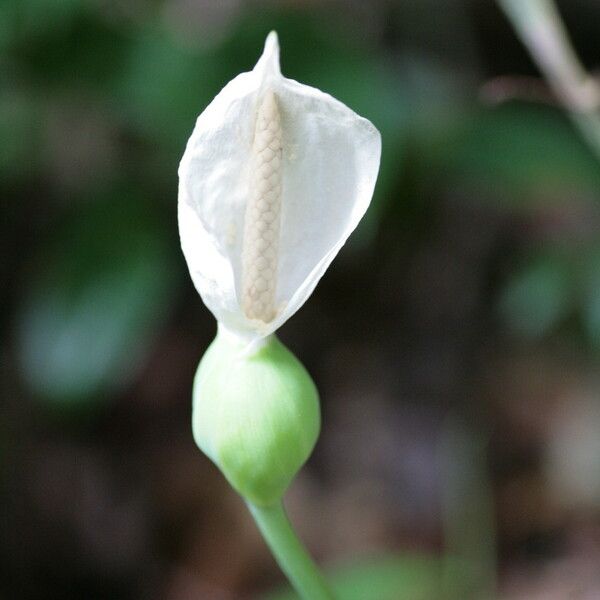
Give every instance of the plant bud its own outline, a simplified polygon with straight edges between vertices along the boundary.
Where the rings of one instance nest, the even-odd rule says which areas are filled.
[[[230,483],[246,500],[258,505],[269,505],[279,501],[300,468],[310,456],[320,431],[320,413],[318,393],[312,379],[298,359],[273,335],[263,340],[259,347],[250,352],[245,343],[221,330],[200,362],[194,383],[192,424],[195,441],[201,450],[218,466]]]

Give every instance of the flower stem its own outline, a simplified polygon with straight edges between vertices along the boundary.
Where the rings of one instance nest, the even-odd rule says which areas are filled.
[[[305,600],[334,600],[335,597],[324,577],[297,536],[285,512],[282,502],[280,502],[271,506],[263,507],[248,503],[249,508],[264,538],[271,550],[277,562],[301,598]]]

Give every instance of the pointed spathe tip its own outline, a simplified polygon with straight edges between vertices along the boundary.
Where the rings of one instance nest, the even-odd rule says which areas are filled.
[[[267,36],[264,48],[263,53],[256,65],[254,70],[262,70],[266,73],[277,74],[281,74],[279,56],[279,42],[277,33],[273,29]]]
[[[279,41],[277,32],[275,30],[271,30],[267,36],[265,43],[265,53],[269,50],[276,49],[274,50],[279,51]]]

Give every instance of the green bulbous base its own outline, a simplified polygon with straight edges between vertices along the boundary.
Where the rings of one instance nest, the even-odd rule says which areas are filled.
[[[257,505],[268,506],[279,501],[298,471],[311,454],[320,431],[320,412],[318,392],[308,372],[293,354],[272,334],[261,347],[248,355],[242,342],[220,332],[200,362],[194,383],[192,427],[195,440],[200,449],[219,467],[232,486],[247,500]]]

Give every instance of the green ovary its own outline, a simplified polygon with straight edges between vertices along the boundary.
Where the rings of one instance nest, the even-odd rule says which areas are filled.
[[[310,376],[295,356],[274,336],[269,337],[260,348],[248,355],[241,343],[219,333],[201,361],[195,379],[193,397],[193,432],[197,444],[221,470],[231,484],[246,500],[259,505],[270,505],[280,500],[295,475],[310,455],[318,437],[320,428],[320,414],[318,393]]]

